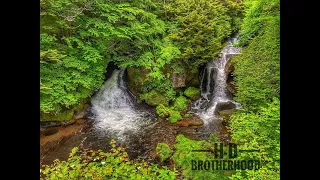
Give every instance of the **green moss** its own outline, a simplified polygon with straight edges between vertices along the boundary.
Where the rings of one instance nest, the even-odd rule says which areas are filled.
[[[41,113],[40,111],[40,121],[68,121],[72,120],[72,118],[74,114],[74,109],[70,109],[72,110],[66,110],[58,114],[48,113]]]
[[[196,100],[200,98],[200,89],[198,88],[192,87],[190,87],[186,89],[184,93],[184,95],[192,99],[192,100]]]
[[[170,117],[167,119],[172,123],[176,123],[178,121],[183,119],[179,111],[172,110],[170,114]]]
[[[185,84],[186,82],[186,87],[191,87],[189,86],[198,87],[200,86],[199,74],[198,69],[192,69],[195,71],[189,71],[185,74],[187,75],[186,77]]]
[[[129,67],[127,68],[128,76],[128,82],[129,88],[133,93],[137,94],[141,93],[141,89],[143,85],[146,78],[146,70],[142,67],[137,68],[133,67]]]
[[[191,102],[186,98],[183,96],[179,96],[179,97],[175,99],[174,104],[174,106],[173,104],[175,110],[182,111],[186,111],[189,103]]]
[[[163,162],[170,158],[172,151],[169,146],[168,144],[164,143],[158,143],[156,149],[157,153],[160,157],[161,161]]]
[[[179,111],[174,110],[173,107],[167,107],[161,104],[156,107],[156,113],[157,113],[159,117],[164,118],[165,118],[171,122],[172,123],[176,123],[178,121],[183,119]]]
[[[72,106],[68,109],[65,108],[61,110],[61,112],[54,114],[56,113],[52,113],[54,112],[48,113],[40,112],[40,121],[71,121],[73,118],[75,113],[77,113],[86,110],[88,106],[89,100],[90,99],[84,98],[86,99],[81,99],[79,104],[77,105]]]
[[[185,118],[189,118],[190,117],[190,113],[189,115],[188,113],[184,115]]]
[[[165,106],[162,104],[161,104],[157,106],[156,109],[156,113],[157,113],[159,117],[164,118],[166,118],[170,116],[170,108]]]
[[[144,101],[148,104],[152,106],[156,106],[160,104],[162,104],[168,106],[170,100],[171,99],[162,94],[154,90],[151,91],[140,95],[140,99]]]

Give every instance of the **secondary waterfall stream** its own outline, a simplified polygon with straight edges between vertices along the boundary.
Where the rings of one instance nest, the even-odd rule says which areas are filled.
[[[135,96],[127,89],[126,69],[114,70],[110,78],[106,80],[98,92],[91,99],[91,115],[87,121],[86,126],[71,136],[64,136],[62,133],[63,138],[57,142],[47,146],[40,148],[40,161],[45,164],[51,164],[54,159],[66,160],[72,148],[78,146],[83,143],[84,147],[98,150],[109,151],[110,148],[109,143],[111,139],[115,139],[117,143],[126,148],[130,158],[138,158],[136,157],[148,158],[154,154],[154,150],[158,142],[165,142],[169,144],[174,144],[176,135],[183,134],[189,138],[198,140],[210,138],[210,134],[215,133],[221,141],[229,141],[229,136],[225,127],[222,123],[222,119],[216,116],[219,106],[231,102],[237,109],[241,106],[232,100],[232,95],[227,91],[225,67],[227,62],[235,55],[241,53],[241,49],[233,47],[232,43],[238,39],[236,37],[229,40],[226,46],[215,60],[207,63],[200,76],[201,84],[201,98],[192,103],[191,113],[197,114],[204,122],[203,126],[197,127],[180,127],[165,120],[157,119],[153,107],[142,104],[136,104]]]
[[[228,103],[233,103],[235,106],[235,108],[239,108],[242,106],[240,104],[232,100],[232,96],[227,89],[227,75],[225,71],[226,64],[232,57],[241,53],[241,48],[234,47],[233,43],[237,43],[238,37],[236,34],[236,36],[228,40],[227,44],[217,58],[215,58],[213,62],[208,62],[203,70],[203,72],[201,75],[201,98],[196,101],[192,104],[192,111],[199,115],[206,125],[214,119],[219,122],[220,122],[216,116],[217,112],[217,106],[222,105]]]
[[[125,83],[124,79],[125,68],[120,70],[115,70],[110,78],[103,85],[100,89],[98,93],[91,99],[92,105],[91,112],[95,115],[91,118],[95,119],[94,129],[97,131],[101,131],[101,133],[106,133],[113,137],[117,140],[123,142],[129,134],[135,133],[139,132],[140,128],[148,125],[152,122],[152,118],[146,118],[151,116],[148,112],[137,108],[135,104],[135,98],[133,94],[128,90],[126,82]]]

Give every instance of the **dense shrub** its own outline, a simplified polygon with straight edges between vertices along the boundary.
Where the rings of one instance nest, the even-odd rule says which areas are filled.
[[[120,147],[116,147],[115,141],[110,142],[112,148],[110,152],[104,152],[100,150],[96,151],[82,148],[74,147],[67,161],[63,161],[55,160],[53,165],[44,165],[40,170],[40,179],[110,179],[171,179],[175,179],[177,172],[171,171],[165,166],[160,167],[155,164],[151,164],[144,161],[139,162],[130,160],[127,154],[124,149]]]

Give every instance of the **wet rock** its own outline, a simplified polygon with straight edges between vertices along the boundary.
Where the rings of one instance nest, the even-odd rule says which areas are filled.
[[[190,114],[192,115],[188,118],[184,118],[186,119],[177,122],[177,125],[186,127],[191,126],[199,126],[203,125],[203,121],[200,118],[200,117],[194,114]]]
[[[172,73],[171,77],[172,87],[175,88],[179,87],[183,87],[185,86],[186,74],[182,73]]]
[[[49,136],[54,134],[58,132],[58,129],[57,128],[53,128],[51,129],[45,130],[43,133],[44,136]]]
[[[237,90],[236,92],[236,88],[232,83],[228,83],[227,81],[227,90],[233,94],[236,94]]]
[[[85,118],[87,114],[87,110],[82,110],[84,111],[77,112],[75,113],[73,118],[74,120],[81,119]]]
[[[229,101],[225,102],[217,104],[216,109],[217,113],[218,112],[226,110],[232,110],[236,108],[236,106],[233,102]]]
[[[217,117],[222,118],[223,118],[223,122],[221,122],[225,125],[227,125],[231,115],[233,114],[231,113],[235,110],[233,109],[231,110],[224,110],[219,112],[217,116],[216,114]]]
[[[144,83],[145,79],[147,79],[147,77],[146,75],[151,71],[141,67],[129,67],[127,68],[128,78],[128,86],[130,90],[134,94],[138,96],[141,92],[141,88]]]
[[[200,109],[205,109],[208,105],[208,101],[203,101],[201,105],[200,104]]]
[[[232,61],[228,61],[225,66],[225,71],[228,75],[230,72],[233,72],[235,68],[234,67],[234,63]]]
[[[227,76],[226,84],[227,82],[227,90],[233,94],[236,94],[236,88],[234,84],[233,83],[233,76],[232,74],[234,70],[235,69],[234,64],[231,60],[229,60],[226,65],[225,67],[225,71]]]

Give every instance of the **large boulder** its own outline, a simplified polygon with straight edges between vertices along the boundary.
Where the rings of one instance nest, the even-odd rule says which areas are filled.
[[[48,113],[40,112],[40,121],[53,121],[67,123],[77,119],[81,119],[86,117],[88,111],[87,111],[89,104],[89,100],[87,97],[86,99],[82,99],[78,105],[74,105],[67,109],[67,108],[62,109],[60,113],[54,114],[56,113]]]
[[[140,99],[146,102],[148,105],[155,106],[162,104],[166,106],[170,105],[169,104],[170,98],[169,98],[162,94],[154,90],[149,91],[151,92],[147,92],[145,93],[140,95]]]
[[[201,92],[199,88],[191,87],[187,88],[184,92],[184,95],[193,100],[196,100],[200,98],[201,96]]]
[[[127,67],[128,79],[128,84],[130,91],[134,93],[135,95],[139,95],[141,92],[141,88],[144,83],[145,79],[147,78],[146,75],[147,73],[148,75],[149,71],[142,67]]]
[[[225,102],[219,103],[216,105],[216,112],[224,111],[228,110],[232,110],[236,108],[236,106],[233,102],[229,101]]]
[[[182,126],[186,126],[184,127],[191,126],[199,126],[203,125],[203,122],[198,115],[194,114],[191,114],[191,116],[182,120],[177,122],[177,125]]]
[[[182,73],[172,73],[171,76],[172,87],[174,88],[183,87],[185,86],[186,74]]]

